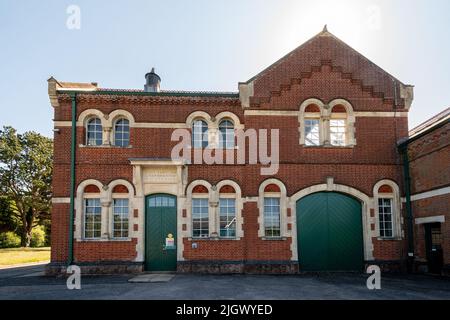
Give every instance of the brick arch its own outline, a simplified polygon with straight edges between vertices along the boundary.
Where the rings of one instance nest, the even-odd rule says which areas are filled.
[[[281,191],[280,187],[276,184],[272,183],[273,184],[269,184],[264,188],[264,192],[281,192]]]
[[[220,188],[219,193],[235,194],[236,192],[234,188],[232,186],[228,185],[224,185],[224,186]]]
[[[188,198],[192,196],[194,189],[198,186],[202,186],[206,188],[208,192],[208,194],[211,190],[212,186],[208,181],[204,180],[194,180],[187,186],[186,190],[186,194]]]
[[[127,187],[121,184],[118,185],[117,185],[112,189],[112,193],[128,193],[129,191]]]
[[[128,180],[122,179],[117,179],[109,182],[108,186],[109,194],[116,193],[128,193],[131,198],[135,193],[135,189],[133,184],[131,184]],[[116,192],[115,190],[119,191],[121,192]],[[127,191],[125,192],[125,188]]]
[[[192,193],[201,193],[208,194],[209,192],[207,188],[208,187],[206,187],[202,185],[198,185],[196,186],[192,189]]]
[[[385,184],[381,186],[378,189],[378,193],[393,193],[393,188],[389,185]]]
[[[305,109],[304,112],[309,113],[320,113],[320,107],[316,104],[312,104],[308,105]]]
[[[102,127],[107,127],[107,120],[105,119],[105,115],[100,110],[94,109],[87,109],[80,113],[78,117],[77,126],[81,126],[85,127],[87,123],[87,121],[95,117],[99,118],[101,121]]]
[[[85,187],[84,188],[83,192],[86,193],[99,193],[101,192],[99,187],[98,186],[93,184],[90,184]]]

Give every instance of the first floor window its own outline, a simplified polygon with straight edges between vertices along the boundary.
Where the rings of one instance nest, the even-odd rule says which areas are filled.
[[[280,230],[280,198],[273,198],[266,197],[264,200],[264,219],[265,237],[278,237],[281,235]]]
[[[343,146],[346,144],[345,141],[346,124],[344,119],[333,119],[331,120],[330,121],[330,143],[335,146]]]
[[[392,199],[390,198],[379,198],[378,201],[379,223],[380,237],[383,237],[388,238],[393,237],[393,216]]]
[[[320,145],[320,136],[319,123],[320,123],[319,119],[306,119],[304,124],[305,126],[305,144],[308,146],[316,146]]]
[[[235,199],[222,198],[219,200],[220,214],[220,237],[236,237],[236,206]]]
[[[90,120],[89,120],[87,124],[87,145],[93,146],[97,146],[102,145],[103,141],[102,140],[102,133],[103,135],[101,120],[98,118],[94,118]]]
[[[85,199],[85,209],[84,216],[85,220],[84,227],[84,237],[87,239],[95,239],[101,237],[101,210],[100,199]]]
[[[229,120],[225,120],[221,122],[219,126],[220,136],[219,135],[220,142],[219,144],[221,148],[225,149],[234,148],[235,144],[235,138],[234,127],[233,123]]]
[[[129,122],[127,119],[120,119],[115,123],[114,134],[114,142],[116,146],[125,147],[129,146],[130,133]]]
[[[208,126],[206,122],[202,120],[197,120],[193,122],[192,131],[192,143],[194,148],[206,148],[208,145]]]
[[[207,198],[199,198],[195,199],[192,199],[192,230],[193,234],[191,235],[195,238],[204,238],[209,237],[209,206]]]
[[[129,199],[113,199],[113,238],[127,238],[128,234],[129,226],[128,227],[129,219]]]

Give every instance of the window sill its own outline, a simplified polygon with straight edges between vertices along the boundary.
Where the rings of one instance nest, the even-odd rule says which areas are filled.
[[[301,146],[305,148],[312,149],[353,149],[355,146],[356,145],[338,146],[330,145],[326,145],[310,146],[302,144]]]
[[[264,241],[286,241],[287,239],[287,237],[262,237],[261,239]]]
[[[234,241],[239,240],[241,239],[237,237],[235,238],[214,237],[198,238],[196,238],[188,237],[188,241]]]
[[[400,241],[403,239],[400,237],[377,237],[377,240],[382,241]]]
[[[76,242],[87,242],[85,243],[94,242],[130,242],[133,240],[130,238],[95,238],[93,239],[76,239]]]
[[[106,148],[123,149],[129,149],[134,147],[131,145],[130,145],[126,147],[117,146],[113,145],[89,145],[79,144],[79,147],[82,148]]]

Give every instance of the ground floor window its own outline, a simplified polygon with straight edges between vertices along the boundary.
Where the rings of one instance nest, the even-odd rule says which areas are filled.
[[[281,235],[280,230],[280,198],[266,197],[264,200],[264,219],[265,237],[278,237]]]
[[[100,199],[96,198],[91,199],[85,199],[84,226],[84,238],[89,239],[96,239],[101,237],[101,210]]]
[[[113,238],[127,238],[128,236],[129,224],[128,226],[129,220],[129,199],[113,199]]]
[[[393,213],[392,199],[390,198],[380,198],[378,199],[378,203],[379,223],[380,237],[386,238],[390,238],[393,237],[393,219],[392,211]]]
[[[235,199],[221,198],[219,202],[220,212],[220,237],[229,237],[234,238],[236,235],[236,203]]]
[[[207,198],[193,198],[192,201],[192,236],[195,238],[202,238],[209,237],[209,206]]]

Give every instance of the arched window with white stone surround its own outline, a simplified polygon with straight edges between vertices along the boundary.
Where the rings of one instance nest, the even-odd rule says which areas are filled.
[[[87,121],[86,128],[86,144],[90,146],[99,146],[103,144],[103,129],[101,120],[97,117],[92,117]]]
[[[394,239],[402,237],[401,230],[401,204],[398,184],[390,180],[382,180],[376,183],[373,190],[374,196],[374,204],[376,215],[376,228],[379,239]]]
[[[270,239],[277,238],[281,238],[286,236],[287,229],[286,225],[287,217],[287,208],[286,189],[283,183],[277,179],[268,179],[261,184],[259,188],[259,201],[258,199],[259,214],[258,221],[259,225],[259,229],[258,233],[259,237]]]
[[[243,228],[242,230],[243,219],[242,215],[243,205],[242,192],[240,186],[235,182],[231,180],[223,180],[216,184],[216,190],[218,193],[219,202],[217,216],[216,220],[220,238],[227,239],[240,239],[243,235]]]
[[[234,123],[229,119],[224,119],[226,120],[222,120],[219,124],[219,133],[220,131],[219,140],[219,147],[223,149],[231,149],[235,147],[235,132]]]
[[[91,184],[84,187],[83,192],[83,205],[82,203],[83,211],[83,239],[100,239],[102,230],[102,209],[101,202],[100,189],[96,184]]]
[[[128,119],[124,118],[120,118],[114,121],[114,144],[115,146],[124,147],[128,147],[130,143],[130,124]]]
[[[353,146],[357,143],[354,137],[354,127],[355,119],[352,106],[349,102],[343,99],[337,99],[333,100],[327,104],[318,99],[312,98],[304,101],[300,106],[299,119],[300,144],[309,147],[325,146],[334,147],[344,147]]]

